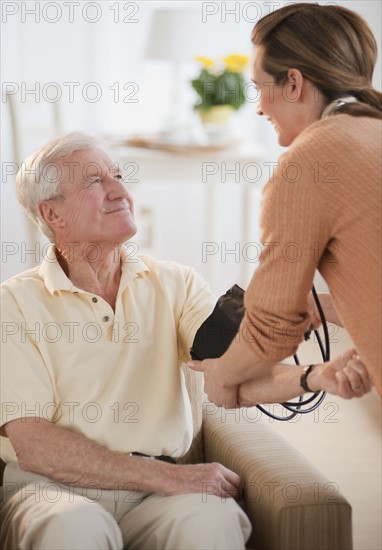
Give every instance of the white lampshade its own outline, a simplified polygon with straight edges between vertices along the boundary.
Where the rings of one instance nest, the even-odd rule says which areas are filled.
[[[198,31],[202,25],[200,14],[197,10],[162,9],[154,11],[152,18],[151,25],[147,40],[145,52],[145,57],[149,59],[163,60],[167,60],[180,63],[181,62],[193,61],[194,57],[200,53],[200,45],[198,42]]]

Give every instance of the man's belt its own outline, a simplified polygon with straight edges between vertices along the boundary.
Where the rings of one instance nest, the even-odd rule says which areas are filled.
[[[4,472],[6,465],[6,463],[2,462],[4,461],[0,459],[0,486],[4,485],[3,484],[3,480]]]
[[[173,464],[174,464],[178,463],[176,459],[172,457],[163,455],[158,456],[148,455],[141,453],[137,452],[133,452],[131,453],[127,453],[131,456],[137,456],[148,459],[157,460]]]

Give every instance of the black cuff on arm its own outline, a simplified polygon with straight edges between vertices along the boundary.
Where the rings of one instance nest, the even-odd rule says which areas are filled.
[[[223,295],[219,298],[213,311],[200,327],[197,332],[190,352],[192,359],[201,360],[207,358],[216,358],[221,356],[228,348],[239,329],[244,313],[244,290],[237,285],[234,285]]]

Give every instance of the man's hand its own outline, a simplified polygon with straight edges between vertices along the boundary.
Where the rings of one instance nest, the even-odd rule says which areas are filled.
[[[356,397],[360,397],[372,390],[372,384],[365,366],[355,349],[351,349],[331,361],[315,367],[308,377],[308,387],[314,391],[323,390],[346,399]]]
[[[15,419],[5,424],[5,431],[16,451],[21,469],[46,476],[58,482],[79,487],[96,487],[100,489],[111,489],[130,490],[132,486],[138,491],[158,492],[168,495],[191,493],[214,494],[222,498],[241,498],[240,477],[235,473],[222,465],[217,463],[190,465],[175,465],[138,456],[130,456],[125,453],[110,450],[69,429],[56,426],[42,418],[34,417]]]
[[[230,498],[241,499],[241,481],[239,475],[218,463],[205,463],[207,464],[185,465],[169,465],[165,475],[162,477],[163,489],[160,491],[167,496],[173,495],[191,493],[212,494],[222,498]]]
[[[202,361],[189,361],[188,366],[193,370],[201,372],[204,372],[204,390],[210,402],[227,409],[238,408],[238,386],[223,386],[219,377],[219,359],[206,359]]]

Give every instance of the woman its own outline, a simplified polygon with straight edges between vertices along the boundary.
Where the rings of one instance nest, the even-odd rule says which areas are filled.
[[[375,40],[365,21],[352,11],[339,6],[302,3],[287,6],[264,17],[255,26],[252,37],[254,48],[253,80],[260,93],[258,114],[266,116],[274,125],[280,145],[291,147],[281,158],[273,179],[265,186],[261,219],[263,252],[259,268],[254,275],[245,296],[246,313],[237,336],[220,359],[190,363],[192,369],[205,371],[205,388],[210,400],[226,407],[263,402],[280,402],[308,391],[325,390],[347,398],[361,396],[371,388],[363,370],[364,366],[381,395],[381,346],[380,342],[381,284],[380,216],[381,212],[381,93],[372,88],[371,81],[377,53]],[[357,348],[326,364],[290,369],[278,362],[295,352],[311,322],[312,304],[310,293],[316,268],[320,271],[328,285],[330,292],[322,301],[329,320],[345,326]]]

